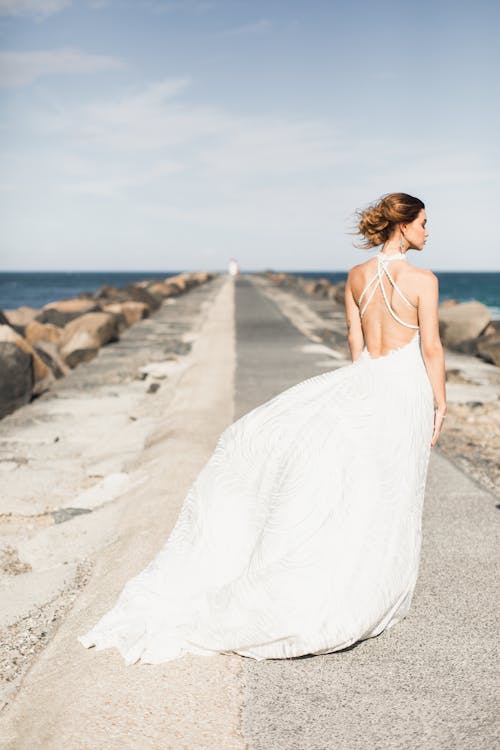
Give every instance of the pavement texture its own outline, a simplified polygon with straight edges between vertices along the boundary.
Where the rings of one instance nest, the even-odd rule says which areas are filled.
[[[59,629],[28,672],[15,699],[11,700],[0,716],[0,747],[10,750],[184,750],[215,747],[239,750],[245,746],[239,729],[242,700],[241,661],[237,656],[205,658],[190,655],[161,665],[126,666],[117,650],[87,650],[77,641],[115,601],[126,580],[143,569],[160,548],[175,522],[182,502],[192,482],[215,447],[218,436],[233,419],[234,345],[234,298],[232,282],[221,278],[213,285],[195,323],[191,349],[173,390],[162,386],[153,397],[158,418],[137,448],[136,467],[143,481],[138,486],[131,466],[129,492],[111,502],[116,511],[112,520],[107,513],[108,503],[94,509],[95,523],[113,523],[113,529],[96,558],[92,576]],[[156,321],[161,325],[162,315],[153,317],[146,332],[153,337]],[[151,395],[144,394],[143,404],[150,404]],[[122,385],[125,393],[136,383]],[[141,419],[138,403],[133,414]],[[68,530],[74,521],[65,522]]]
[[[409,616],[394,628],[341,652],[319,656],[257,662],[245,658],[243,672],[244,684],[243,733],[251,750],[386,750],[399,748],[447,750],[493,748],[496,741],[495,673],[498,667],[497,596],[498,548],[498,502],[433,449],[428,478],[423,524],[423,542],[419,579]],[[289,324],[277,308],[249,279],[242,278],[236,284],[236,415],[240,415],[294,383],[324,371],[329,365],[317,352],[308,353],[309,340]]]
[[[239,656],[188,657],[161,665],[125,666],[116,652],[84,650],[75,638],[113,603],[124,582],[148,563],[173,526],[186,491],[214,447],[218,434],[234,419],[301,380],[347,362],[294,327],[277,304],[267,296],[259,279],[242,276],[235,281],[226,277],[212,287],[187,364],[168,400],[156,402],[163,417],[147,437],[135,463],[147,480],[116,500],[121,511],[105,547],[96,555],[94,572],[66,619],[25,678],[16,699],[9,704],[0,720],[1,747],[11,750],[62,748],[70,750],[127,749],[246,750],[407,750],[489,750],[497,745],[495,692],[498,609],[495,584],[498,565],[498,500],[433,449],[424,507],[423,542],[419,578],[410,614],[401,623],[378,636],[335,654],[258,662]]]
[[[34,401],[0,421],[0,712],[16,693],[24,675],[50,641],[88,579],[100,550],[117,538],[124,504],[136,496],[135,490],[149,478],[146,447],[170,426],[169,408],[173,399],[190,381],[181,379],[186,368],[192,368],[199,355],[190,349],[201,333],[201,328],[212,303],[225,281],[219,278],[168,301],[155,314],[123,332],[119,341],[102,348],[97,358],[76,368]],[[226,351],[233,353],[232,317],[228,317],[226,336],[221,338]],[[232,413],[232,374],[222,397],[227,400],[227,419]],[[212,401],[207,398],[202,410],[217,407],[217,390]],[[192,439],[199,440],[211,431],[208,423],[204,432]],[[165,451],[170,454],[172,441],[164,439]],[[221,367],[227,357],[214,367]]]

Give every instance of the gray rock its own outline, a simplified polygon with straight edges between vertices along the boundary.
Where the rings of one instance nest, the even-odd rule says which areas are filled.
[[[41,323],[49,323],[59,327],[63,327],[71,321],[83,315],[90,313],[100,311],[99,305],[93,300],[74,298],[76,299],[63,300],[56,302],[50,303],[43,308],[35,319]]]
[[[439,308],[439,327],[441,339],[444,346],[451,348],[457,348],[460,343],[480,336],[491,320],[491,314],[489,309],[481,303],[476,301],[473,301]]]
[[[165,353],[172,353],[180,355],[185,355],[189,353],[191,349],[191,343],[176,339],[169,342],[167,346],[163,349]]]
[[[103,310],[119,316],[119,324],[121,328],[123,320],[123,327],[128,327],[145,318],[150,316],[150,308],[144,303],[131,300],[122,302],[116,302],[104,305]]]
[[[17,333],[22,336],[24,335],[24,331],[25,329],[23,325],[13,324],[7,314],[0,310],[0,325],[8,326],[14,330]],[[8,313],[10,311],[5,311]]]
[[[99,312],[93,312],[82,316],[70,322],[65,326],[60,344],[60,353],[65,363],[72,368],[82,362],[89,361],[95,357],[100,347],[105,344],[119,339],[119,329],[117,317],[111,313]]]
[[[492,334],[478,338],[476,344],[477,352],[482,359],[495,365],[500,367],[500,331]]]
[[[23,329],[30,322],[35,319],[36,316],[39,312],[39,310],[26,306],[22,306],[15,309],[4,310],[4,313],[10,325],[17,329]]]
[[[182,291],[178,284],[174,283],[160,282],[156,282],[151,284],[147,286],[147,291],[155,296],[163,298],[173,297],[177,296],[182,293]]]
[[[127,294],[127,298],[136,301],[145,303],[152,311],[158,309],[161,305],[162,299],[143,288],[131,284],[123,288]]]
[[[33,359],[31,354],[25,351],[12,342],[0,342],[0,417],[7,415],[20,406],[30,401],[34,385]]]
[[[496,333],[500,333],[500,320],[492,320],[488,325],[485,330],[484,330],[482,335],[485,336]]]
[[[335,291],[334,300],[341,304],[345,304],[345,290],[346,282],[340,282],[335,285]]]
[[[330,282],[327,279],[321,278],[319,279],[309,280],[304,283],[304,290],[306,294],[315,295],[321,297],[327,297],[331,286]]]
[[[47,341],[39,340],[33,346],[40,359],[46,364],[56,378],[61,378],[69,372],[70,368],[65,364],[60,355],[56,344]]]
[[[99,288],[94,294],[94,298],[99,301],[112,302],[118,302],[125,301],[126,297],[124,290],[118,287],[111,285],[104,285]]]
[[[93,510],[86,508],[77,508],[69,507],[67,508],[63,508],[52,511],[50,513],[54,520],[54,523],[59,524],[67,521],[77,516],[82,514],[91,513]]]
[[[31,320],[26,326],[24,330],[24,336],[28,342],[33,345],[41,340],[57,344],[59,341],[62,334],[61,328],[48,323],[41,323],[36,320]]]
[[[13,327],[6,325],[0,325],[0,342],[5,343],[12,343],[29,355],[31,358],[34,381],[33,390],[36,394],[43,392],[53,379],[52,372],[40,358],[31,344],[13,329]]]

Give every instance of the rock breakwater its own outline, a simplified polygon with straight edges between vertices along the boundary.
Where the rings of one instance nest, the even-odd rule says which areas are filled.
[[[439,322],[440,334],[443,345],[451,350],[475,356],[489,363],[500,366],[500,320],[492,320],[490,311],[487,306],[476,300],[461,303],[454,299],[449,299],[442,302],[439,307]],[[312,298],[329,300],[344,305],[345,281],[333,283],[326,278],[310,279],[298,275],[281,272],[266,271],[263,276],[279,287]]]
[[[124,287],[103,286],[94,293],[84,291],[77,298],[52,301],[39,310],[26,307],[0,312],[0,419],[47,390],[53,381],[64,376],[73,368],[96,357],[101,347],[118,340],[125,329],[155,313],[163,303],[211,280],[216,274],[205,272],[180,274],[160,280],[148,280],[129,284]]]

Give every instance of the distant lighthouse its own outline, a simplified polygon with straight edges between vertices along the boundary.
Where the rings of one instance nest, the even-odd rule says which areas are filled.
[[[228,271],[228,273],[232,276],[237,276],[239,273],[239,268],[237,260],[235,258],[231,258],[229,262]]]

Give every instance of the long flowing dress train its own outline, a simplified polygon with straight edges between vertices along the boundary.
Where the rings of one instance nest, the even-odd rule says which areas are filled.
[[[175,526],[161,550],[145,569],[127,582],[114,606],[79,640],[85,647],[118,648],[126,662],[163,663],[189,653],[208,655],[234,652],[257,660],[333,652],[387,630],[408,614],[416,583],[420,557],[422,512],[433,425],[433,395],[422,354],[418,327],[405,323],[392,309],[380,280],[384,275],[407,304],[379,253],[377,272],[362,294],[369,293],[362,315],[379,284],[389,313],[402,324],[417,329],[409,343],[374,359],[365,347],[360,357],[349,365],[308,378],[242,416],[220,435],[216,448],[187,493]]]

